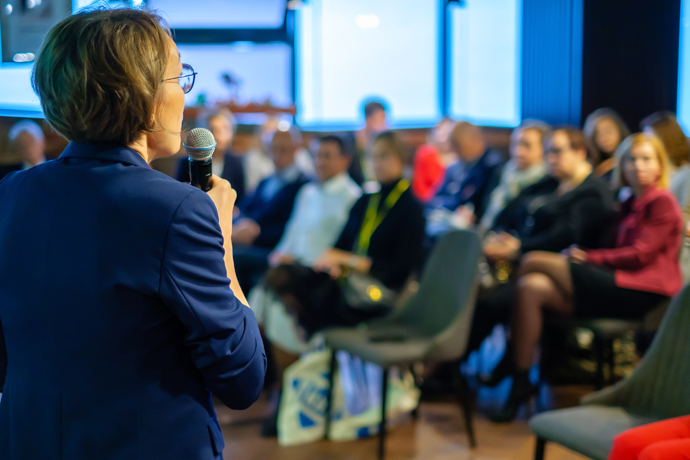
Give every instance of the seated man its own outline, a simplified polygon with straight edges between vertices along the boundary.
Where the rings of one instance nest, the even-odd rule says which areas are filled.
[[[30,168],[44,162],[45,160],[45,145],[44,134],[39,125],[33,121],[29,120],[22,120],[14,125],[9,132],[9,139],[12,147],[21,161],[17,163],[0,166],[0,179],[12,172]]]
[[[310,266],[323,254],[325,250],[334,246],[343,229],[353,205],[363,192],[347,173],[352,156],[344,150],[343,140],[335,136],[326,136],[321,139],[316,160],[316,166],[319,182],[306,184],[297,195],[294,209],[281,240],[269,257],[269,261],[272,266],[295,263]],[[274,294],[258,286],[250,293],[250,301],[259,322],[263,325],[265,334],[270,341],[287,352],[296,353],[303,351],[303,343],[295,334],[294,321]]]
[[[537,121],[525,121],[511,133],[510,150],[511,158],[502,170],[499,184],[491,194],[489,203],[479,225],[481,235],[489,229],[493,228],[496,218],[511,201],[525,188],[541,180],[546,174],[543,143],[545,137],[551,129],[546,123]]]
[[[213,174],[217,175],[228,181],[236,192],[237,196],[236,202],[241,202],[245,195],[245,182],[242,159],[234,154],[231,149],[232,142],[235,128],[232,114],[228,111],[219,111],[210,115],[206,120],[206,125],[213,135],[217,144],[212,159],[212,168]],[[180,182],[190,182],[189,169],[189,162],[187,157],[180,160],[177,177]]]
[[[452,130],[450,137],[451,148],[457,156],[457,161],[448,167],[442,184],[434,197],[427,204],[427,216],[429,220],[428,233],[432,236],[436,236],[447,231],[448,225],[460,227],[467,227],[474,220],[481,220],[490,195],[499,182],[503,161],[501,153],[487,147],[480,128],[468,122],[457,122]],[[454,217],[454,213],[462,217],[464,222],[460,223]]]
[[[271,146],[271,153],[276,172],[261,182],[252,196],[246,197],[239,205],[240,212],[234,223],[232,235],[234,261],[240,284],[245,289],[250,289],[263,274],[267,267],[267,257],[279,242],[292,212],[296,196],[301,187],[308,182],[308,178],[303,174],[295,164],[295,146],[289,132],[275,131]]]

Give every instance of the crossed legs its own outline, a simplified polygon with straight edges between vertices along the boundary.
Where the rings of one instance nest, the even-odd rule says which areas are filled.
[[[572,299],[573,295],[573,288],[570,271],[570,266],[567,257],[557,253],[539,252],[531,252],[524,257],[518,273],[518,289],[512,325],[512,341],[516,371],[526,371],[530,368],[541,336],[543,324],[543,309],[549,309],[564,315],[570,315],[573,311]]]

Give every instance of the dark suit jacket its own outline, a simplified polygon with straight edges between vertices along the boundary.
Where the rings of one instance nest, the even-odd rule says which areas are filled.
[[[241,214],[239,218],[246,217],[252,219],[260,225],[261,232],[254,242],[253,246],[272,250],[279,242],[293,209],[296,196],[300,188],[310,180],[301,172],[296,180],[283,186],[269,201],[264,199],[263,192],[271,177],[260,182],[252,196],[248,197],[240,204]]]
[[[71,143],[59,159],[7,176],[0,184],[0,274],[0,387],[4,382],[0,411],[0,456],[3,460],[48,459],[93,459],[126,460],[173,459],[221,459],[224,442],[211,402],[211,392],[232,408],[246,408],[260,396],[267,363],[254,313],[234,298],[223,260],[223,238],[214,204],[206,193],[153,170],[136,151],[124,147],[90,146]]]
[[[0,180],[6,176],[8,174],[12,172],[22,170],[23,168],[23,164],[21,163],[15,163],[17,164],[12,164],[4,165],[0,166]]]
[[[589,248],[600,248],[608,243],[614,217],[614,205],[611,193],[606,183],[597,179],[590,175],[575,189],[560,196],[556,196],[556,191],[559,185],[558,181],[551,177],[546,177],[539,182],[523,190],[497,217],[494,230],[515,233],[521,240],[521,249],[523,253],[535,250],[559,252],[573,245]]]
[[[436,194],[428,203],[428,208],[445,208],[453,211],[462,205],[473,204],[477,220],[481,220],[485,208],[488,204],[490,195],[499,182],[503,163],[503,158],[500,152],[489,149],[472,165],[464,168],[459,162],[448,167],[443,181]]]
[[[237,194],[236,202],[240,202],[245,197],[245,179],[242,158],[235,155],[228,149],[224,154],[224,161],[223,170],[220,177],[228,181]],[[188,158],[182,158],[179,163],[177,177],[178,181],[190,183],[189,166]]]

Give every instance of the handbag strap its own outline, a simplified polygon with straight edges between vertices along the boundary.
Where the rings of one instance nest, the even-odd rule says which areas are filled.
[[[363,256],[367,254],[372,236],[375,231],[391,209],[397,202],[403,193],[409,188],[410,184],[405,180],[400,180],[396,186],[387,197],[383,205],[380,210],[378,209],[381,198],[381,191],[371,195],[368,201],[368,205],[362,226],[360,230],[356,244],[356,254]]]

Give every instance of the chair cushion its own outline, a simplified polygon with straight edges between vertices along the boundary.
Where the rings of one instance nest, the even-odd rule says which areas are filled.
[[[580,406],[573,408],[552,411],[537,415],[530,420],[531,430],[538,436],[559,444],[574,451],[596,460],[606,460],[612,445],[615,436],[631,428],[656,421],[655,419],[637,417],[630,414],[620,407],[590,406]]]
[[[335,349],[349,352],[368,362],[384,367],[408,364],[423,360],[432,350],[433,343],[431,339],[422,336],[417,332],[401,327],[381,327],[372,329],[358,328],[351,329],[347,328],[328,330],[324,334],[327,345]]]

